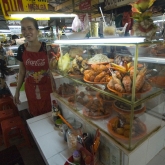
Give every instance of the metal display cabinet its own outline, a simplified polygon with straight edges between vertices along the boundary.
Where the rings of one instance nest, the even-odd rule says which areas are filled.
[[[115,38],[95,39],[73,40],[57,40],[50,45],[47,45],[48,55],[50,64],[50,68],[53,76],[53,89],[54,95],[59,101],[67,106],[72,112],[92,126],[100,129],[101,133],[116,147],[120,149],[121,153],[120,154],[121,161],[116,164],[130,164],[132,160],[131,154],[138,152],[140,152],[147,140],[164,128],[164,104],[164,85],[157,81],[161,77],[165,74],[164,69],[165,59],[154,54],[152,50],[156,46],[164,45],[164,41],[159,41],[145,42],[145,38],[134,38],[130,37],[128,38]],[[55,60],[59,55],[64,56],[68,53],[69,54],[73,48],[79,48],[76,50],[82,50],[81,56],[88,61],[89,66],[88,70],[92,69],[91,63],[89,65],[89,59],[90,59],[98,54],[105,54],[110,58],[114,57],[113,65],[109,64],[111,62],[102,62],[97,65],[107,65],[111,66],[107,70],[108,74],[112,76],[111,78],[114,82],[117,71],[121,73],[122,77],[120,82],[124,90],[120,90],[115,86],[112,87],[109,83],[111,81],[105,82],[101,82],[86,80],[85,75],[76,75],[68,73],[68,70],[60,70],[58,62]],[[124,71],[117,66],[126,61],[126,65],[131,62],[131,66],[125,65],[126,70]],[[141,163],[144,164],[150,160],[152,156],[150,156],[145,159],[141,159]],[[74,57],[69,55],[70,59],[69,68],[73,63]],[[131,80],[131,84],[129,83],[130,90],[128,88],[127,80]],[[128,76],[125,84],[124,80],[124,76]],[[110,164],[113,164],[112,160]]]

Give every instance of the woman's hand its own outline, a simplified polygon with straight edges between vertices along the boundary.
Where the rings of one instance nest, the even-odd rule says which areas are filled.
[[[20,100],[19,99],[20,93],[16,91],[15,96],[14,95],[13,100],[15,105],[20,104],[21,104]]]

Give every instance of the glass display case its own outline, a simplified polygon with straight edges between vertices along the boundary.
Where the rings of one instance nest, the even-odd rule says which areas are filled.
[[[18,47],[17,45],[13,45],[11,46],[4,46],[5,52],[5,54],[7,66],[11,67],[19,64],[18,60],[14,57],[17,55]]]
[[[50,68],[53,78],[52,80],[54,96],[72,109],[72,111],[92,125],[98,128],[107,136],[119,144],[127,150],[133,150],[153,133],[158,130],[161,126],[164,110],[164,95],[163,90],[165,86],[164,81],[165,73],[164,68],[165,60],[162,54],[160,56],[156,54],[164,47],[164,41],[159,41],[145,42],[145,38],[127,38],[122,38],[91,39],[81,40],[57,40],[53,43],[47,46]]]

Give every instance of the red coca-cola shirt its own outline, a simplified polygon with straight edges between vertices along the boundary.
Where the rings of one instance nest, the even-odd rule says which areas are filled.
[[[41,43],[41,47],[39,51],[40,52],[31,52],[26,50],[26,44],[22,45],[18,48],[18,53],[16,58],[23,63],[26,69],[25,86],[25,90],[28,101],[29,106],[29,110],[32,115],[35,116],[51,111],[51,107],[50,94],[52,92],[50,75],[49,70],[48,58],[47,56],[46,49],[46,45],[45,43]]]

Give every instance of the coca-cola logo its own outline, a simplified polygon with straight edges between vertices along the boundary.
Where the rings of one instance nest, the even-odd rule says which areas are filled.
[[[34,61],[30,59],[27,59],[26,61],[26,65],[37,66],[44,66],[45,64],[45,59],[41,59],[35,60]]]

